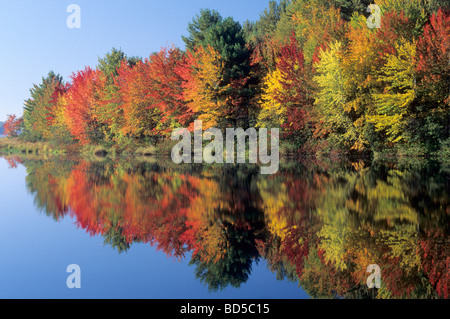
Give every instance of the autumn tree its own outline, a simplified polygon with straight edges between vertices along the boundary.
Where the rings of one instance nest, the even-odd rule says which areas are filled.
[[[383,91],[373,95],[375,103],[376,115],[368,115],[368,122],[375,124],[376,130],[385,132],[386,136],[386,141],[393,143],[406,142],[409,140],[407,127],[409,122],[413,120],[413,113],[411,108],[416,98],[416,74],[415,70],[416,58],[416,51],[414,43],[405,42],[396,46],[396,54],[388,54],[385,66],[383,66],[377,79],[384,87]]]
[[[307,116],[313,101],[312,96],[311,87],[307,80],[303,51],[299,48],[299,44],[296,39],[292,36],[289,44],[282,47],[277,65],[277,68],[281,75],[281,79],[280,83],[282,87],[281,91],[275,91],[274,99],[286,109],[286,122],[282,125],[288,136],[306,139],[309,133],[306,126],[308,122]]]
[[[49,128],[49,139],[57,142],[67,144],[73,142],[73,137],[70,133],[67,125],[66,118],[67,98],[66,94],[71,84],[58,83],[54,90],[48,111],[47,118],[47,125]]]
[[[162,113],[161,122],[158,127],[160,131],[169,132],[174,128],[187,126],[192,120],[192,111],[183,100],[183,88],[184,78],[179,74],[180,67],[183,67],[186,62],[185,55],[179,48],[173,47],[169,48],[164,48],[160,51],[150,56],[149,62],[150,68],[150,74],[153,84],[152,88],[149,92],[150,97],[154,100],[154,104]]]
[[[123,113],[120,107],[122,102],[118,87],[116,80],[119,74],[119,69],[122,63],[132,66],[136,64],[139,61],[133,59],[129,60],[123,51],[114,48],[102,58],[99,58],[97,68],[98,72],[97,87],[98,101],[92,115],[98,124],[98,129],[103,137],[104,140],[112,140],[122,144],[124,138],[122,129],[124,125],[123,120]]]
[[[444,140],[450,138],[449,123],[450,113],[449,109],[450,103],[450,66],[449,62],[450,50],[450,15],[441,10],[432,16],[429,22],[424,28],[424,32],[417,44],[418,63],[417,64],[417,85],[419,104],[417,108],[416,122],[411,131],[432,149],[435,149]]]
[[[22,125],[23,121],[22,118],[17,118],[17,116],[15,115],[9,115],[7,116],[7,120],[3,125],[3,130],[4,128],[3,134],[8,136],[11,137],[17,137],[20,132]]]
[[[52,133],[48,124],[48,118],[50,115],[53,106],[51,102],[56,88],[63,84],[63,80],[61,76],[57,75],[53,72],[49,72],[48,76],[42,79],[42,83],[38,85],[35,84],[30,91],[31,97],[25,101],[24,106],[23,123],[24,127],[23,138],[31,141],[35,141],[49,138]]]
[[[188,51],[193,52],[197,50],[212,52],[213,49],[218,56],[218,63],[222,65],[219,89],[223,90],[228,115],[226,119],[228,123],[234,126],[248,126],[251,112],[249,102],[253,94],[253,90],[249,86],[251,81],[250,74],[251,69],[250,62],[251,53],[247,46],[245,39],[244,32],[241,25],[230,17],[223,19],[219,13],[213,10],[202,10],[198,16],[188,25],[189,37],[182,37],[186,44]]]
[[[279,128],[286,124],[287,118],[287,110],[283,104],[277,99],[279,92],[282,92],[283,88],[282,82],[283,78],[281,72],[278,68],[273,71],[269,72],[263,80],[262,87],[262,91],[260,103],[260,111],[258,116],[257,127],[275,128]]]
[[[183,89],[184,81],[181,70],[185,62],[185,57],[180,49],[174,47],[163,49],[143,61],[138,61],[134,66],[124,60],[118,70],[118,75],[115,84],[118,88],[121,112],[123,112],[124,122],[121,128],[122,134],[136,138],[152,137],[166,135],[174,128],[189,125],[191,121],[192,112],[183,99]]]
[[[317,95],[314,103],[317,121],[314,136],[316,138],[330,138],[335,145],[350,146],[356,141],[356,134],[349,112],[345,109],[346,99],[344,84],[344,74],[342,65],[343,53],[343,45],[339,42],[330,45],[328,50],[322,50],[319,55],[319,61],[314,65],[317,73],[314,79],[318,86]]]
[[[124,62],[119,70],[119,75],[117,83],[121,97],[122,103],[120,107],[123,113],[124,125],[121,129],[123,134],[137,138],[147,136],[151,136],[155,134],[158,123],[161,117],[161,111],[153,104],[153,100],[149,93],[153,88],[150,67],[148,61],[143,62],[138,62],[133,68]]]
[[[231,115],[227,106],[225,91],[229,86],[223,87],[223,73],[224,65],[216,51],[211,47],[206,48],[200,47],[194,52],[188,52],[187,62],[178,71],[184,80],[183,84],[183,97],[189,107],[199,119],[203,121],[205,130],[211,127],[225,127],[227,120]]]
[[[82,144],[86,144],[93,141],[97,141],[101,140],[103,136],[99,122],[95,119],[94,114],[99,102],[98,98],[98,85],[101,80],[100,72],[87,67],[83,70],[72,74],[71,79],[71,85],[67,93],[66,119],[66,123],[72,135]]]
[[[304,0],[299,0],[297,1],[293,1],[289,8],[289,12],[291,13],[291,18],[290,18],[296,39],[300,48],[304,54],[306,62],[311,62],[317,46],[321,45],[324,38],[325,34],[339,32],[342,27],[339,23],[341,19],[339,11],[330,1],[322,0],[314,0],[310,1]]]
[[[256,22],[252,23],[247,20],[243,27],[247,42],[252,46],[253,50],[254,59],[256,59],[268,69],[271,70],[275,69],[276,58],[280,46],[275,38],[275,33],[279,22],[286,13],[290,1],[286,0],[279,1],[269,1],[269,6],[261,13],[259,18]]]

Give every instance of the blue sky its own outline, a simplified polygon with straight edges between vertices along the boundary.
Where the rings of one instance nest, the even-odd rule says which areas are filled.
[[[83,69],[85,65],[96,66],[98,57],[103,55],[113,47],[120,48],[129,56],[148,57],[152,52],[157,51],[162,47],[174,44],[182,48],[184,47],[181,36],[186,34],[187,25],[202,8],[216,9],[225,17],[231,16],[241,22],[258,19],[260,14],[268,5],[268,0],[231,0],[223,1],[201,0],[166,0],[162,1],[146,0],[38,0],[0,0],[0,41],[2,48],[0,52],[0,121],[5,120],[7,114],[22,114],[23,101],[29,97],[29,89],[51,70],[61,74],[66,80],[73,71]],[[65,23],[69,15],[65,9],[71,4],[78,4],[81,9],[81,29],[69,29]]]

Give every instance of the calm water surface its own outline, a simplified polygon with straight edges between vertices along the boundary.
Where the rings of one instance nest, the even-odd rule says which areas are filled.
[[[368,163],[361,160],[352,163],[335,161],[285,162],[276,176],[260,176],[258,166],[176,166],[167,161],[86,161],[78,159],[50,160],[0,157],[0,257],[0,298],[299,298],[449,298],[450,275],[449,204],[449,171],[432,162]],[[81,289],[68,289],[66,267],[77,263],[81,268]],[[367,268],[371,263],[381,267],[381,288],[369,290],[366,283],[368,277]]]

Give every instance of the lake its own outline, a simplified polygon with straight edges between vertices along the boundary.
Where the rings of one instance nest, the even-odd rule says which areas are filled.
[[[450,264],[450,243],[449,170],[432,161],[342,161],[336,160],[284,161],[277,175],[261,175],[256,165],[176,165],[167,160],[101,160],[24,158],[11,156],[0,158],[0,240],[3,244],[0,248],[0,298],[223,298],[242,299],[371,298],[449,298]],[[73,263],[80,266],[81,289],[68,289],[67,279],[71,274],[66,268]],[[368,289],[369,265],[377,265],[380,288]]]

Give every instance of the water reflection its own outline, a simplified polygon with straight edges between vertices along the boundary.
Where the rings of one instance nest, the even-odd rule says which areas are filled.
[[[101,235],[106,243],[121,253],[127,251],[135,243],[147,243],[155,246],[170,257],[183,258],[189,255],[197,278],[213,291],[229,286],[238,287],[250,279],[253,263],[265,259],[270,269],[278,279],[298,282],[309,295],[316,298],[376,298],[449,298],[450,269],[449,208],[449,174],[433,163],[403,164],[376,163],[369,165],[360,160],[346,166],[340,163],[285,163],[279,174],[272,176],[260,176],[258,167],[212,166],[171,166],[167,161],[134,163],[126,162],[88,162],[80,160],[48,161],[7,158],[12,168],[21,163],[27,167],[27,188],[34,194],[36,205],[57,221],[69,214],[79,226],[91,235]],[[378,264],[382,270],[382,287],[377,290],[368,290],[366,267],[371,264]]]

